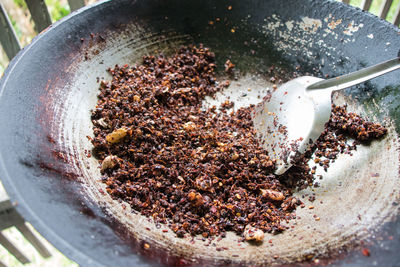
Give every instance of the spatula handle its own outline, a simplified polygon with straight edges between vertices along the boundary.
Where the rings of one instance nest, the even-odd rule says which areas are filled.
[[[400,68],[400,50],[398,56],[398,57],[391,60],[386,61],[373,66],[362,69],[348,74],[318,82],[307,87],[307,90],[318,90],[323,89],[335,91],[350,87],[382,75]]]

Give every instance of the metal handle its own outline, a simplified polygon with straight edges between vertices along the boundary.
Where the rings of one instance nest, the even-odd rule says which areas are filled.
[[[380,63],[376,65],[359,70],[352,73],[329,79],[318,82],[307,87],[307,91],[308,90],[329,89],[333,91],[339,90],[353,86],[361,83],[384,74],[395,70],[400,68],[400,50],[397,58]]]

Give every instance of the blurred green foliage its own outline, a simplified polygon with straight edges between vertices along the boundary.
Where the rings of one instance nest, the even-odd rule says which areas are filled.
[[[54,22],[62,18],[70,13],[70,9],[68,4],[67,1],[51,0],[45,0],[45,2],[47,6],[51,17],[53,22]],[[16,0],[19,1],[24,1],[22,0]]]
[[[14,0],[14,3],[19,7],[25,9],[27,8],[26,4],[24,0]]]
[[[52,21],[54,22],[62,18],[70,13],[70,9],[68,4],[66,0],[45,0],[45,2],[48,8]],[[21,8],[25,10],[27,9],[27,6],[24,0],[13,0],[16,5]]]
[[[389,11],[388,15],[386,19],[387,20],[391,23],[394,19],[396,8],[400,4],[400,0],[394,0]],[[372,14],[378,15],[381,6],[385,0],[373,0],[369,12],[374,13]],[[361,7],[363,1],[361,0],[350,0],[350,4],[357,7]]]
[[[18,39],[20,40],[22,37],[22,32],[20,28],[14,18],[10,15],[9,14],[9,18],[14,29],[15,33],[16,34]]]

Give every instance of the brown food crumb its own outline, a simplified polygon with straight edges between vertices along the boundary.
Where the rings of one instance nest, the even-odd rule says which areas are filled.
[[[101,165],[101,171],[103,172],[107,169],[114,168],[117,164],[118,160],[119,159],[115,156],[110,155],[105,158],[104,159]]]
[[[264,232],[258,229],[251,226],[252,225],[247,225],[244,231],[244,236],[246,241],[262,242],[264,239]]]
[[[270,159],[257,138],[251,117],[253,107],[241,108],[228,115],[225,108],[218,112],[215,107],[205,110],[201,108],[202,100],[229,85],[229,81],[218,85],[215,76],[214,54],[206,47],[184,46],[174,55],[169,58],[162,56],[144,56],[141,65],[116,67],[108,70],[112,77],[110,81],[101,81],[97,105],[92,115],[94,137],[91,141],[94,147],[94,155],[104,162],[109,157],[118,157],[118,165],[104,167],[106,190],[113,198],[128,203],[134,211],[153,219],[156,224],[164,223],[179,237],[184,237],[186,233],[211,238],[215,236],[225,237],[226,231],[233,231],[242,236],[249,225],[255,229],[257,240],[261,240],[264,232],[279,233],[287,228],[280,223],[296,218],[294,211],[298,205],[305,206],[301,201],[292,196],[293,189],[306,187],[313,184],[314,176],[307,164],[313,153],[319,158],[328,158],[318,162],[326,167],[339,154],[356,149],[357,144],[346,145],[346,135],[355,136],[359,142],[379,138],[386,133],[386,129],[379,125],[367,122],[355,114],[347,113],[345,107],[333,107],[333,114],[323,134],[309,151],[297,159],[296,163],[290,170],[280,177],[273,175],[274,162]],[[235,65],[228,60],[225,67],[229,72]],[[107,122],[107,127],[100,122]]]
[[[233,64],[229,59],[225,62],[224,67],[225,65],[225,71],[228,72],[232,72],[235,66],[235,64]],[[233,29],[230,30],[233,32],[235,32],[235,30]]]
[[[196,129],[196,124],[190,121],[186,123],[183,125],[184,130],[188,131],[192,131]]]
[[[333,113],[330,120],[330,124],[336,128],[345,132],[360,141],[369,141],[373,139],[377,139],[382,137],[387,134],[387,129],[379,124],[374,123],[366,121],[358,115],[354,113],[346,113],[346,107],[333,106]]]
[[[227,100],[221,104],[221,108],[219,109],[229,109],[233,107],[234,106],[234,102]]]
[[[275,191],[273,190],[265,189],[261,189],[261,192],[262,196],[272,200],[279,201],[285,200],[284,199],[285,197],[282,192]]]
[[[128,129],[126,128],[121,128],[114,130],[114,131],[106,136],[106,138],[107,142],[112,143],[117,143],[121,141],[127,135]]]

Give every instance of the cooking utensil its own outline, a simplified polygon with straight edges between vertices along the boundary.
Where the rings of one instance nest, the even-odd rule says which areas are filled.
[[[320,78],[308,76],[299,77],[284,84],[271,94],[273,95],[256,109],[254,116],[254,123],[261,140],[264,140],[264,146],[268,152],[276,161],[276,167],[275,174],[280,175],[287,171],[293,164],[298,153],[305,153],[310,147],[319,137],[324,130],[326,124],[330,119],[332,103],[331,98],[332,92],[344,89],[361,83],[400,68],[400,50],[398,57],[370,67],[348,74],[326,80]]]
[[[17,210],[48,240],[65,254],[83,266],[133,266],[188,264],[196,265],[225,264],[241,264],[296,263],[317,259],[342,265],[349,264],[365,266],[375,261],[384,267],[399,263],[400,236],[397,205],[399,193],[397,135],[400,115],[398,108],[400,77],[392,72],[360,87],[349,89],[334,95],[335,104],[345,100],[350,110],[359,112],[364,116],[381,121],[386,117],[394,123],[387,138],[368,147],[360,146],[353,156],[344,155],[318,180],[319,186],[300,191],[295,195],[303,200],[307,208],[296,210],[297,219],[288,223],[289,230],[277,235],[267,235],[264,243],[258,246],[238,242],[238,237],[228,232],[226,237],[220,241],[214,240],[215,247],[195,238],[179,239],[170,231],[164,234],[155,224],[109,197],[104,188],[96,159],[87,156],[93,147],[86,137],[92,135],[91,109],[95,109],[98,84],[96,79],[108,79],[107,68],[119,64],[135,64],[145,54],[161,51],[166,54],[174,52],[181,44],[203,44],[216,53],[216,63],[223,75],[224,64],[228,58],[236,65],[235,95],[243,99],[257,98],[255,87],[260,88],[260,97],[269,75],[285,81],[291,78],[297,67],[301,74],[323,77],[328,74],[337,76],[384,60],[397,52],[400,42],[397,28],[369,14],[335,1],[289,0],[222,1],[200,0],[150,0],[146,1],[114,0],[96,4],[78,11],[51,26],[15,57],[5,72],[0,84],[0,176]],[[363,256],[359,247],[361,241],[371,250],[371,257]],[[307,199],[314,193],[317,200],[312,203]]]

